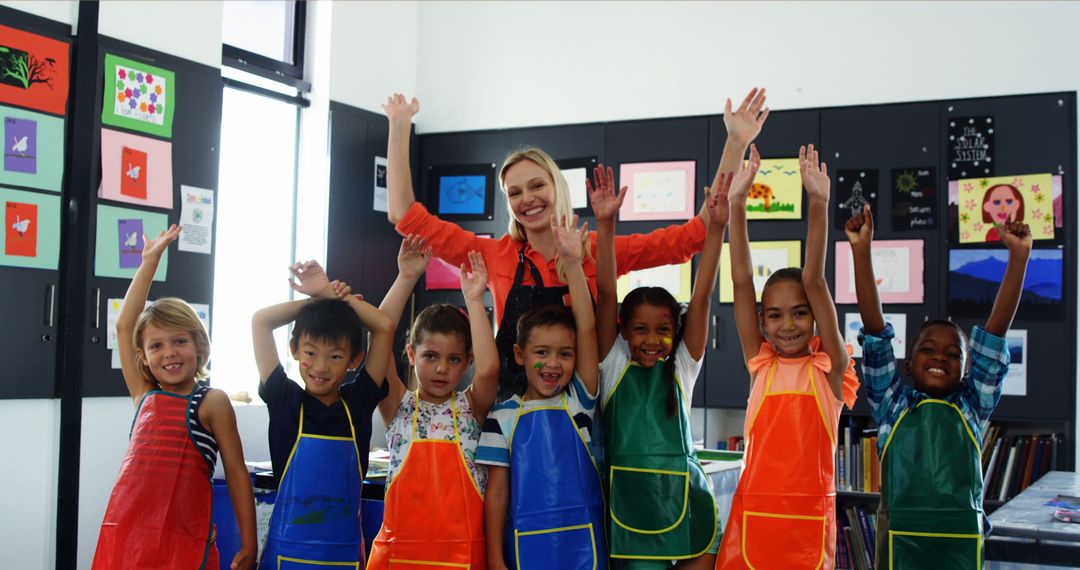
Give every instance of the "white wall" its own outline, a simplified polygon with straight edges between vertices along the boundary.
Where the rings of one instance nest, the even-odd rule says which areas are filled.
[[[421,132],[432,132],[720,113],[725,97],[741,97],[752,85],[766,85],[772,109],[893,102],[1080,89],[1080,37],[1074,30],[1080,15],[1079,3],[753,2],[621,2],[423,2],[419,9],[417,92],[425,107],[417,123]]]
[[[418,14],[431,8],[431,3],[421,4],[414,0],[403,1],[353,2],[334,2],[333,7],[330,73],[330,99],[336,101],[380,113],[380,105],[391,92],[417,93],[418,31]]]
[[[55,559],[59,423],[59,400],[40,399],[36,400],[0,400],[0,433],[4,434],[4,460],[0,462],[0,487],[4,494],[0,519],[0,552],[4,558],[0,565],[6,568],[35,569],[54,568]]]
[[[1,5],[73,26],[77,22],[78,4],[75,0],[58,0],[48,1],[32,0],[10,1],[4,0]]]
[[[219,1],[142,0],[106,0],[99,3],[99,34],[128,42],[213,67],[220,67],[222,58],[222,38],[223,8]]]

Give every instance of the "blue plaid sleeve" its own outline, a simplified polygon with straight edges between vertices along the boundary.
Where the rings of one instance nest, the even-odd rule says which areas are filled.
[[[861,329],[858,339],[863,351],[861,366],[863,375],[862,382],[866,387],[868,399],[874,419],[878,426],[878,437],[879,453],[893,427],[907,403],[908,388],[901,381],[892,344],[895,333],[891,324],[886,324],[885,328],[877,334],[871,334]]]
[[[1007,373],[1010,362],[1010,356],[1006,339],[993,334],[977,326],[972,329],[970,352],[971,364],[966,379],[961,385],[960,401],[966,412],[974,416],[980,424],[988,420],[1000,400],[1003,380]]]

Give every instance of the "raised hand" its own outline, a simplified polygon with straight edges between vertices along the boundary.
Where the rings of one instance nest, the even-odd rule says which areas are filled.
[[[1025,223],[1017,221],[1012,221],[997,225],[1000,239],[1011,253],[1018,253],[1029,254],[1032,247],[1032,236],[1029,226]]]
[[[819,155],[812,144],[808,146],[800,146],[799,158],[800,172],[803,185],[810,199],[828,202],[830,195],[830,181],[827,170],[827,165],[823,162],[819,162]]]
[[[742,165],[731,181],[728,191],[729,201],[740,201],[745,199],[748,194],[761,163],[761,158],[756,148],[756,145],[750,145],[750,157],[747,163]]]
[[[738,109],[733,111],[730,98],[726,101],[723,119],[729,137],[744,145],[752,142],[758,136],[770,110],[764,106],[766,98],[764,88],[754,88],[744,99]]]
[[[407,121],[411,121],[412,117],[418,113],[420,109],[420,104],[417,98],[413,97],[411,101],[407,101],[404,95],[399,93],[395,93],[387,98],[387,101],[381,105],[388,118],[392,121],[397,121],[402,120]]]
[[[145,233],[142,236],[144,244],[142,252],[142,259],[145,261],[158,261],[163,253],[171,242],[176,240],[180,233],[182,228],[174,223],[169,229],[159,233],[157,237],[152,239],[147,237]]]
[[[729,190],[732,186],[732,182],[735,176],[733,173],[722,173],[718,175],[713,188],[706,188],[706,203],[705,205],[709,215],[709,225],[715,224],[718,227],[726,227],[729,220],[730,209],[729,204]]]
[[[426,238],[417,235],[409,234],[402,241],[397,260],[400,275],[410,279],[418,279],[426,271],[432,256],[432,249],[427,243]]]
[[[298,262],[289,267],[290,273],[289,284],[294,290],[312,297],[321,296],[319,297],[333,298],[337,297],[333,290],[324,270],[319,263],[313,260]]]
[[[846,222],[844,230],[847,237],[853,248],[870,245],[873,239],[874,224],[873,217],[869,204],[865,204],[862,212],[852,217]]]
[[[460,274],[461,286],[463,294],[467,300],[482,300],[483,295],[488,285],[488,272],[482,255],[476,251],[470,251],[468,255],[470,271],[466,264],[460,265]]]
[[[628,187],[624,186],[616,193],[616,187],[612,168],[608,167],[605,172],[604,164],[599,164],[594,170],[595,185],[586,178],[586,186],[594,214],[598,221],[605,220],[613,220],[622,206]]]
[[[337,299],[346,299],[351,293],[351,287],[345,281],[335,280],[328,285],[330,290]],[[363,295],[357,295],[358,298],[362,299]]]
[[[565,261],[582,262],[582,245],[587,233],[588,222],[583,223],[581,228],[577,228],[578,216],[574,215],[571,221],[568,225],[565,217],[557,221],[554,214],[551,218],[551,225],[558,256]]]

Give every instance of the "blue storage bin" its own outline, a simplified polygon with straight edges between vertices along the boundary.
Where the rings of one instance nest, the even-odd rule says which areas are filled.
[[[213,500],[212,521],[217,527],[217,545],[222,567],[227,568],[242,545],[242,539],[225,480],[214,479],[213,484]]]

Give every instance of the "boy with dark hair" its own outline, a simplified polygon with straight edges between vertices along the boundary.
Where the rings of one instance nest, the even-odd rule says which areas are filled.
[[[386,376],[395,324],[373,306],[351,295],[349,285],[339,281],[329,282],[322,268],[314,260],[289,268],[300,283],[291,282],[294,289],[312,298],[277,304],[257,311],[252,320],[253,345],[260,378],[259,396],[266,402],[269,415],[269,447],[278,494],[259,568],[278,568],[282,561],[307,561],[364,565],[364,543],[361,532],[360,507],[361,485],[367,468],[372,414],[378,402],[387,395]],[[290,344],[292,355],[299,363],[302,388],[286,375],[279,361],[273,330],[294,321]],[[343,383],[348,370],[357,369],[364,356],[364,327],[372,331],[370,355],[351,383]]]

